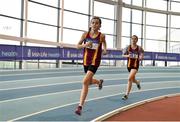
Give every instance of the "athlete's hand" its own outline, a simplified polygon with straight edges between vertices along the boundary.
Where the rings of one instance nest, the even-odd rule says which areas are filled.
[[[139,57],[140,62],[142,59],[143,61],[143,56],[141,54]]]
[[[92,48],[92,44],[93,45],[91,41],[87,42],[86,41],[85,47],[90,48]]]
[[[107,55],[107,50],[103,50],[102,54],[105,55]]]

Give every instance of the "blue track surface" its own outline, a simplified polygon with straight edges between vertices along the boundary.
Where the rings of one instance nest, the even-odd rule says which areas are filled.
[[[82,68],[68,68],[48,70],[10,71],[1,71],[0,76],[0,121],[16,120],[21,121],[89,121],[95,119],[95,118],[113,110],[136,102],[155,97],[163,95],[176,93],[180,93],[180,68],[168,68],[146,67],[140,68],[137,77],[137,79],[141,80],[142,90],[137,90],[136,86],[134,85],[131,93],[127,101],[122,101],[121,98],[125,91],[127,81],[128,73],[126,68],[100,68],[95,76],[98,79],[102,78],[105,80],[103,89],[99,91],[96,86],[90,86],[90,88],[86,103],[83,110],[82,116],[78,116],[74,114],[75,107],[78,105],[79,99],[82,83],[81,84],[84,74]]]

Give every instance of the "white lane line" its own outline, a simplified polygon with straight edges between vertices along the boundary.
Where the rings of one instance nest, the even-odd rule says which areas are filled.
[[[19,69],[13,70],[0,70],[0,73],[4,73],[8,72],[6,73],[11,72],[15,73],[18,72],[16,73],[26,72],[27,74],[33,72],[33,71],[37,72],[41,72],[44,73],[53,71],[54,72],[63,72],[64,70],[69,71],[76,71],[78,70],[83,71],[83,67],[77,67],[73,68],[63,68],[59,69],[55,68],[49,69],[23,69],[17,70]],[[147,67],[140,67],[140,70],[154,70],[152,71],[157,70],[163,70],[161,71],[168,70],[172,70],[176,69],[174,70],[180,69],[179,67],[149,67],[145,66]],[[98,71],[105,71],[103,70],[108,71],[121,70],[119,71],[123,70],[126,70],[127,72],[127,68],[125,67],[105,67],[101,66]]]
[[[82,73],[83,73],[83,67],[82,70],[78,71],[75,69],[70,70],[72,71],[66,71],[60,72],[62,71],[58,72],[59,71],[54,72],[56,71],[50,72],[51,71],[47,72],[43,72],[29,73],[23,73],[23,70],[22,73],[18,74],[3,74],[1,75],[0,73],[0,76],[18,76],[27,75],[25,76],[32,75],[37,75],[44,74],[44,75],[48,74],[52,74],[57,73],[57,74],[72,73],[79,73],[77,72]],[[107,70],[99,69],[98,72],[103,72],[101,73],[108,71],[116,72],[114,71],[116,70],[111,69],[109,70],[105,69]],[[118,70],[118,67],[116,71],[119,72],[117,71],[121,72],[122,71],[127,72],[127,69],[123,68],[121,69],[120,67]],[[141,69],[141,72],[146,71],[146,70],[151,71],[151,70],[154,71],[154,69]],[[164,70],[168,70],[166,69],[159,69],[160,71],[159,72],[163,71]],[[172,73],[174,72],[169,72]]]
[[[49,71],[53,70],[51,71],[55,70],[59,71],[68,70],[73,70],[71,69],[75,70],[79,69],[83,69],[83,68],[82,64],[81,66],[75,67],[71,68],[73,67],[63,67],[59,69],[55,68],[47,69],[49,68],[45,69],[17,69],[13,70],[15,69],[5,70],[0,70],[0,72],[13,72],[11,71],[15,72],[28,71]],[[179,69],[179,67],[162,67],[148,66],[143,66],[139,68],[142,69],[160,69],[164,70],[171,69]],[[105,69],[126,69],[126,66],[117,67],[111,66],[106,67],[108,66],[102,66],[98,69],[104,70]]]
[[[46,80],[54,78],[58,79],[61,78],[72,77],[73,78],[78,77],[82,77],[85,75],[77,75],[79,76],[75,75],[77,76],[58,76],[52,77],[38,78],[24,79],[18,80],[4,81],[0,81],[0,84],[9,83],[13,82],[11,83],[18,82],[28,81],[39,80]]]
[[[20,83],[29,81],[44,80],[51,80],[49,82],[53,81],[52,80],[52,77],[48,77],[46,78],[40,78],[26,79],[20,80],[6,81],[1,82],[0,80],[0,85],[2,86],[3,84],[10,83],[22,82]],[[65,80],[66,83],[66,81],[71,79],[71,80],[75,78],[82,78],[83,80],[84,75],[79,75],[75,76],[61,76],[53,77],[53,79],[59,79],[66,78],[62,80]],[[128,74],[120,74],[122,75],[118,74],[113,74],[109,76],[117,76],[115,75],[119,76],[126,75]],[[96,77],[104,77],[105,74],[98,74],[100,75],[96,75]],[[64,83],[63,81],[62,83]]]
[[[70,68],[66,67],[65,69],[65,67],[58,69],[58,68],[44,69],[20,69],[12,70],[14,69],[8,70],[0,70],[0,73],[12,72],[14,73],[18,72],[16,73],[27,72],[28,73],[33,71],[37,72],[35,71],[40,72],[48,72],[52,71],[63,72],[64,70],[69,71],[73,71],[71,70],[77,71],[78,70],[83,71],[83,66],[79,67],[74,67],[76,68],[68,67]],[[99,70],[110,70],[108,69],[112,70],[114,69],[117,70],[122,69],[126,69],[126,67],[100,67]]]
[[[77,69],[79,70],[73,69],[69,71],[54,71],[50,72],[52,71],[50,70],[46,72],[39,72],[31,73],[33,72],[28,73],[27,71],[27,73],[23,73],[23,70],[22,73],[16,74],[0,74],[0,76],[14,76],[25,75],[29,76],[27,75],[33,75],[48,74],[55,74],[53,73],[61,74],[68,73],[66,74],[71,73],[84,73],[83,68],[81,70]],[[121,69],[112,70],[114,69],[107,70],[106,68],[106,70],[100,69],[97,71],[100,72],[113,71],[111,72],[120,71],[128,71],[125,69],[121,70]]]
[[[48,74],[61,73],[59,74],[64,73],[69,73],[73,72],[71,73],[78,72],[83,72],[83,66],[82,68],[72,69],[67,70],[69,71],[57,70],[53,71],[55,70],[49,70],[45,71],[41,70],[34,70],[38,72],[33,73],[35,72],[32,73],[33,70],[29,72],[27,71],[29,70],[24,70],[28,72],[24,73],[23,74],[23,69],[22,71],[18,71],[18,74],[14,74],[17,72],[15,71],[10,71],[15,73],[13,74],[0,74],[0,76],[14,76],[18,75],[16,76],[21,75],[27,75],[42,74]],[[106,68],[102,69],[100,68],[99,67],[98,72],[113,71],[111,72],[120,71],[127,71],[127,69],[125,68]],[[141,69],[144,70],[150,70],[148,69]],[[153,68],[152,70],[154,71]],[[44,72],[41,72],[42,71]]]
[[[95,122],[104,121],[104,120],[109,118],[124,111],[125,111],[138,106],[151,102],[163,99],[168,97],[172,97],[179,96],[180,94],[180,93],[177,93],[173,94],[169,94],[156,97],[155,97],[148,99],[143,100],[135,103],[124,106],[114,110],[98,117],[90,121],[91,122]]]
[[[52,83],[41,85],[33,85],[21,87],[9,88],[0,89],[0,91],[14,90],[23,89],[32,88],[43,87],[52,86],[61,85],[72,84],[79,83],[82,81],[77,80],[79,81],[67,82],[67,81],[59,83]],[[127,78],[112,78],[110,79],[103,79],[106,80],[127,80]],[[152,77],[155,78],[168,78],[173,77],[174,79],[174,76],[169,76],[165,75],[167,76],[160,76],[162,77],[158,76],[159,77]],[[153,78],[151,77],[137,77],[138,79],[141,78],[139,79],[144,78]],[[176,76],[176,78],[179,77],[180,77],[180,76]]]
[[[18,80],[4,81],[0,81],[0,85],[5,83],[9,83],[20,82],[26,81],[41,80],[46,80],[54,78],[58,78],[56,79],[61,78],[67,78],[68,76],[55,76],[53,77],[39,78],[26,79]],[[137,75],[147,74],[149,75],[153,74],[152,75],[154,74],[156,75],[159,74],[157,75],[165,74],[169,74],[173,75],[171,74],[176,75],[176,74],[179,75],[179,73],[158,73],[154,72],[156,73],[141,73]],[[124,74],[118,73],[120,74],[109,74],[111,76],[116,76],[116,75],[120,77],[120,76],[125,75],[129,75],[126,73],[122,73]],[[96,77],[103,77],[105,75],[107,76],[108,74],[96,74],[95,78]],[[75,78],[80,77],[84,77],[84,75],[77,75],[75,76],[70,76],[72,79]]]
[[[80,83],[80,81],[76,81],[72,82],[60,83],[56,83],[41,85],[34,85],[30,86],[18,87],[12,88],[0,89],[0,91],[16,90],[25,89],[31,88],[44,87],[50,86],[63,85],[71,84]]]
[[[72,78],[80,77],[84,77],[84,73],[83,75],[77,75],[77,74],[74,76],[55,76],[51,77],[39,78],[26,79],[18,80],[4,81],[0,81],[0,84],[6,83],[17,82],[22,81],[26,81],[39,80],[41,79],[44,80],[42,79],[47,80],[45,79],[49,80],[47,79],[58,78],[67,78],[68,77],[74,79]],[[96,77],[103,77],[105,75],[109,75],[107,74],[96,74],[95,78]],[[124,75],[128,75],[125,73],[121,74],[110,74],[110,76],[115,75],[119,75],[117,76]],[[162,74],[163,74],[163,73],[162,72]]]
[[[11,71],[15,72],[28,71],[45,71],[58,70],[72,70],[72,67],[63,67],[59,69],[58,68],[54,68],[48,69],[50,68],[44,69],[18,69],[12,70],[14,69],[6,70],[0,70],[0,72],[13,72]],[[81,69],[81,67],[75,67],[77,68],[73,68],[76,69]]]
[[[74,72],[78,73],[82,73],[84,71],[65,71],[63,72],[43,72],[29,73],[23,73],[23,72],[20,74],[4,74],[0,75],[1,76],[5,76],[3,77],[10,76],[20,76],[27,75],[25,76],[34,75],[42,75],[40,74],[45,75],[47,74],[48,75],[57,73],[55,74],[61,74],[68,73],[66,74],[70,73],[74,73]]]
[[[74,89],[76,90],[63,91],[50,93],[37,95],[30,96],[24,97],[19,98],[11,99],[0,101],[0,104],[3,103],[15,101],[28,99],[42,97],[54,95],[63,94],[74,92],[81,91],[81,89]],[[161,83],[163,82],[161,81],[157,81],[155,82],[141,83],[142,85],[145,84],[156,84]],[[114,85],[103,86],[106,87],[118,87],[119,85],[119,87],[123,85],[127,85],[125,84],[116,84]],[[175,82],[179,83],[179,81],[164,81],[163,83],[174,83],[172,82],[177,83]],[[93,88],[88,88],[91,89],[98,89],[95,87],[91,87]]]
[[[18,117],[7,121],[7,122],[11,122],[19,120],[25,118],[35,115],[50,111],[61,108],[72,105],[80,103],[78,102],[80,101],[72,103],[59,106],[54,107],[40,111],[36,112],[23,116]],[[132,93],[142,92],[149,91],[158,90],[165,89],[180,88],[180,87],[165,87],[163,88],[149,89],[148,90],[134,91]],[[123,94],[121,93],[117,93],[119,94],[114,94],[108,95],[101,97],[94,98],[90,99],[87,100],[87,102],[95,100],[97,100],[105,98],[115,96]]]
[[[82,89],[76,89],[74,90],[66,91],[56,92],[44,94],[36,95],[30,96],[19,98],[12,99],[0,101],[0,104],[3,103],[15,101],[21,100],[34,98],[47,96],[61,94],[69,93],[79,91]],[[90,89],[94,89],[96,88],[92,88]]]

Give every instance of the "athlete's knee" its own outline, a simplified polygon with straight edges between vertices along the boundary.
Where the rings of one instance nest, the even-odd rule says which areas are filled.
[[[134,80],[132,76],[130,76],[129,78],[128,76],[128,81],[132,82]]]
[[[83,85],[90,85],[92,82],[92,78],[88,77],[85,77],[83,81]]]
[[[86,86],[90,84],[88,80],[85,79],[83,82],[83,86],[84,85]]]

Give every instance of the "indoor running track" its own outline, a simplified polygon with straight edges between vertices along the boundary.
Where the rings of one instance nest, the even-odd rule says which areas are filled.
[[[90,86],[88,97],[81,116],[75,115],[74,111],[79,102],[79,98],[82,85],[82,80],[84,75],[82,67],[72,67],[74,68],[69,68],[41,70],[32,70],[0,71],[0,121],[90,121],[104,114],[124,106],[147,99],[155,97],[169,94],[180,93],[180,68],[152,67],[141,67],[137,75],[137,79],[141,80],[142,89],[140,90],[137,89],[135,83],[133,86],[132,92],[129,97],[129,99],[125,101],[121,100],[121,98],[125,92],[128,74],[126,67],[112,68],[113,67],[105,68],[100,67],[95,76],[98,79],[104,79],[104,86],[102,90],[98,90],[98,88],[94,85]]]

